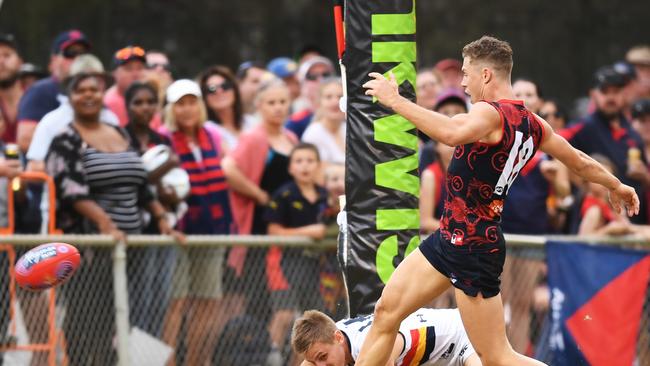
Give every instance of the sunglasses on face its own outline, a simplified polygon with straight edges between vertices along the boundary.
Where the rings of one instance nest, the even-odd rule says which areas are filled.
[[[134,57],[144,57],[145,55],[145,50],[140,47],[137,46],[133,47],[126,47],[119,50],[115,53],[115,58],[118,60],[128,60]]]
[[[84,48],[69,47],[65,49],[61,52],[62,56],[67,59],[73,59],[81,55],[89,53],[87,52],[89,51]]]
[[[147,65],[147,68],[151,70],[158,69],[162,69],[166,71],[170,71],[170,65],[166,63],[153,63]]]
[[[316,74],[309,74],[311,73],[306,74],[305,79],[311,81],[315,81],[320,79],[327,78],[332,76],[332,73],[328,72],[324,72],[326,73]]]
[[[229,81],[224,81],[223,83],[219,84],[217,84],[207,85],[206,90],[208,94],[214,94],[221,90],[225,92],[226,91],[232,90],[235,86]]]

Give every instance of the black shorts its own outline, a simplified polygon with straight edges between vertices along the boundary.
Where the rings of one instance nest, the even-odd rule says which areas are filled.
[[[505,241],[501,235],[498,242],[490,245],[490,249],[472,250],[466,247],[458,247],[448,242],[441,237],[440,232],[436,231],[420,244],[419,249],[431,264],[441,273],[450,279],[453,286],[461,290],[469,296],[476,297],[480,291],[484,298],[496,296],[500,291],[500,276],[502,272],[505,259]]]

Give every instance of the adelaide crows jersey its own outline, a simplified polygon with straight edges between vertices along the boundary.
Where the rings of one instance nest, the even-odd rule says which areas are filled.
[[[404,338],[404,346],[396,362],[397,366],[433,365],[444,366],[462,366],[469,356],[475,353],[465,332],[458,309],[426,309],[422,308],[409,316],[401,323],[398,335]],[[336,325],[347,337],[352,358],[356,360],[372,323],[373,315],[368,315],[339,321]]]

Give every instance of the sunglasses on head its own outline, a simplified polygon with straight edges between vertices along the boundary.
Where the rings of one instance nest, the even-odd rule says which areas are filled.
[[[208,85],[206,86],[206,90],[208,94],[214,94],[220,90],[225,91],[223,92],[228,91],[234,88],[234,86],[231,82],[227,80],[220,84],[214,84]]]
[[[84,48],[71,47],[67,47],[69,48],[64,49],[61,53],[62,56],[67,59],[73,59],[81,55],[89,53],[88,52],[88,50]]]
[[[170,65],[166,63],[151,63],[153,64],[148,64],[147,67],[148,69],[152,70],[160,68],[166,71],[170,71]]]
[[[136,46],[134,47],[126,47],[119,50],[115,53],[115,59],[120,60],[128,60],[134,57],[145,57],[145,50],[140,47]]]
[[[332,73],[328,72],[324,72],[326,73],[316,74],[312,74],[310,73],[306,74],[305,79],[311,81],[315,81],[323,78],[327,78],[332,76]]]

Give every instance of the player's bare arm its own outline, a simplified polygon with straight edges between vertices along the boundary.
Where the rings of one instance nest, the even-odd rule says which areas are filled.
[[[375,97],[380,102],[413,123],[417,128],[433,139],[451,146],[455,146],[474,142],[497,143],[501,138],[501,120],[497,111],[487,103],[483,102],[476,103],[468,114],[460,114],[451,118],[439,113],[421,107],[407,99],[399,95],[398,86],[393,75],[388,79],[378,73],[370,73],[369,76],[374,78],[363,85],[366,89],[366,94]]]
[[[547,122],[541,118],[537,117],[543,126],[545,138],[540,146],[541,150],[557,159],[570,169],[570,170],[588,181],[603,185],[609,190],[609,197],[613,207],[617,212],[621,213],[625,210],[629,217],[639,213],[639,200],[637,195],[632,187],[622,184],[620,180],[607,171],[603,166],[581,151],[574,148],[562,137],[554,132]]]

